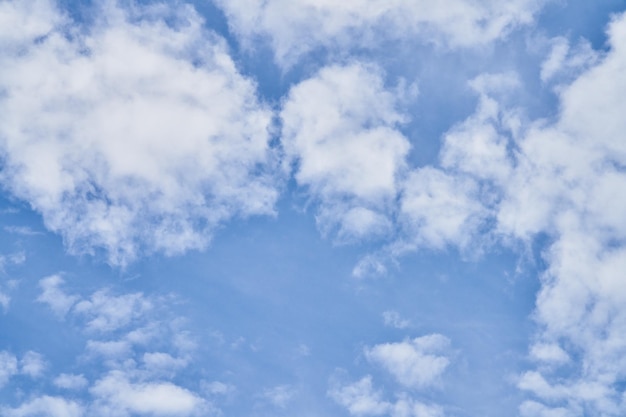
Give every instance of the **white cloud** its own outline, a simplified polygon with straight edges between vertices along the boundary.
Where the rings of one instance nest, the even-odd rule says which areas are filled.
[[[437,334],[433,334],[397,343],[388,343],[380,344],[365,349],[365,354],[368,360],[382,367],[394,376],[399,383],[408,388],[417,389],[427,388],[438,383],[441,376],[451,361],[445,354],[449,345],[449,340],[444,336]]]
[[[588,413],[609,416],[624,415],[626,407],[618,386],[626,376],[626,300],[623,273],[626,269],[626,224],[623,220],[626,209],[626,200],[618,190],[626,189],[626,143],[623,139],[626,128],[626,81],[622,75],[626,58],[626,15],[615,16],[608,29],[610,48],[599,62],[559,88],[560,111],[554,121],[540,120],[533,123],[524,123],[498,104],[492,91],[479,90],[481,101],[477,113],[455,128],[446,138],[441,160],[452,175],[474,178],[489,194],[479,200],[495,215],[488,219],[494,228],[489,231],[506,241],[515,239],[526,244],[540,234],[549,236],[550,241],[542,256],[548,265],[542,276],[534,316],[539,327],[538,343],[531,346],[531,357],[539,361],[540,372],[531,371],[523,374],[519,387],[549,404],[529,402],[522,406],[522,414],[546,416],[579,415],[582,408]],[[544,77],[555,77],[560,64],[552,63],[544,68]],[[584,58],[578,72],[594,60]]]
[[[16,408],[1,407],[2,415],[8,417],[37,417],[41,416],[56,417],[80,417],[84,416],[84,408],[77,402],[60,397],[55,397],[44,395],[26,402]]]
[[[46,367],[46,363],[42,355],[37,352],[31,351],[27,351],[24,355],[20,360],[20,373],[25,374],[29,376],[34,378],[38,377],[42,375]]]
[[[520,413],[522,417],[573,417],[580,414],[578,414],[570,411],[565,408],[559,407],[552,408],[536,402],[532,401],[525,401],[520,407]]]
[[[0,351],[0,388],[4,387],[7,383],[11,377],[18,373],[18,363],[17,359],[14,355],[7,351]]]
[[[411,397],[404,393],[398,393],[396,402],[391,402],[383,399],[383,393],[373,388],[372,377],[369,375],[353,383],[343,384],[335,381],[327,394],[340,405],[347,409],[350,414],[358,417],[363,416],[379,416],[402,417],[444,417],[445,413],[441,406],[430,404],[426,404]]]
[[[440,169],[425,167],[414,171],[407,178],[400,202],[400,219],[406,242],[398,242],[396,251],[401,252],[418,247],[428,247],[438,249],[442,249],[450,245],[463,248],[467,247],[480,228],[487,214],[482,204],[477,199],[479,189],[476,183],[471,179],[448,174]]]
[[[272,112],[256,99],[255,84],[238,73],[223,40],[202,28],[202,21],[190,6],[175,8],[134,5],[131,13],[105,1],[92,28],[81,28],[57,11],[49,0],[3,1],[0,18],[19,30],[0,29],[1,60],[0,87],[6,92],[0,100],[0,147],[5,155],[2,182],[16,196],[26,201],[43,216],[47,228],[62,234],[69,249],[76,254],[103,249],[110,263],[123,265],[142,253],[157,251],[170,255],[205,247],[217,225],[232,217],[273,213],[277,193],[271,167],[274,156],[269,146]]]
[[[320,206],[316,217],[320,229],[326,233],[334,232],[340,241],[376,236],[388,232],[391,225],[389,217],[390,207],[398,190],[398,178],[405,165],[405,157],[409,149],[409,142],[396,127],[405,118],[398,110],[399,104],[393,94],[385,88],[380,69],[359,62],[348,65],[326,67],[313,77],[293,86],[284,103],[281,117],[283,126],[282,140],[288,161],[294,162],[295,178],[299,185],[307,188],[311,196]]]
[[[409,320],[402,318],[398,312],[394,311],[386,311],[382,313],[384,322],[385,326],[393,327],[399,329],[403,329],[409,327],[411,324]]]
[[[541,66],[540,77],[543,82],[549,82],[559,75],[569,75],[568,73],[578,74],[583,70],[593,65],[598,61],[599,55],[596,51],[594,51],[588,41],[583,40],[572,48],[569,41],[565,38],[561,37],[557,37],[552,40],[552,47],[550,53]]]
[[[65,281],[58,275],[53,275],[40,280],[39,285],[42,290],[42,292],[37,299],[37,301],[47,304],[57,316],[64,317],[75,303],[78,301],[79,297],[72,295],[68,295],[59,288]]]
[[[570,357],[558,344],[552,343],[537,343],[531,346],[530,353],[531,357],[536,360],[548,363],[561,364],[566,363],[570,361]]]
[[[337,384],[329,390],[329,396],[348,410],[351,415],[360,416],[374,416],[387,414],[391,408],[391,404],[383,400],[381,392],[377,391],[373,389],[371,376],[367,376],[352,384],[341,385]]]
[[[94,405],[95,410],[103,415],[129,416],[136,414],[156,416],[189,416],[200,415],[204,407],[204,400],[188,390],[168,382],[131,382],[123,372],[117,371],[112,371],[94,384],[90,391],[95,398]]]
[[[142,360],[147,370],[151,373],[158,375],[172,375],[178,370],[187,366],[189,362],[189,358],[176,357],[164,352],[148,352],[143,355]]]
[[[445,2],[390,0],[348,0],[340,2],[312,0],[270,0],[263,2],[248,0],[217,0],[228,18],[232,29],[248,45],[263,38],[269,39],[278,62],[286,67],[293,64],[299,56],[319,47],[336,48],[362,47],[369,48],[378,46],[383,40],[410,40],[414,42],[443,44],[453,47],[469,47],[485,44],[500,38],[518,26],[531,23],[535,13],[545,1],[519,0],[505,2],[491,1],[449,0]]]
[[[88,384],[88,380],[81,374],[68,374],[62,373],[53,380],[53,384],[58,387],[63,389],[72,390],[80,390],[86,388]]]
[[[120,329],[128,325],[144,315],[153,308],[152,303],[140,293],[125,294],[120,296],[111,296],[107,290],[100,290],[91,295],[89,299],[78,302],[74,307],[73,312],[78,315],[85,317],[87,321],[86,328],[89,331],[108,332]]]

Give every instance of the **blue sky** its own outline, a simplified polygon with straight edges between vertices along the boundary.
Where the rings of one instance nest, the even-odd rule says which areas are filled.
[[[509,1],[251,0],[138,1],[0,0],[0,415],[10,417],[252,416],[527,417],[622,416],[626,411],[626,202],[622,190],[626,189],[626,8],[622,1],[513,0]]]

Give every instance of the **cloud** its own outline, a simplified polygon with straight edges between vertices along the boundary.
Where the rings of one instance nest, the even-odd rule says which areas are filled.
[[[394,311],[386,311],[382,313],[385,326],[393,327],[399,329],[403,329],[409,327],[411,324],[408,319],[403,319],[398,312]]]
[[[399,393],[395,402],[384,400],[382,392],[373,388],[372,377],[369,375],[353,383],[341,383],[335,380],[327,394],[340,405],[347,409],[350,414],[357,417],[366,416],[414,417],[445,417],[444,409],[436,405],[423,403],[409,396],[405,393]]]
[[[46,367],[46,363],[44,360],[42,355],[36,352],[32,351],[28,351],[23,356],[20,361],[20,373],[28,375],[33,378],[40,377],[43,373]]]
[[[563,37],[557,37],[551,40],[551,50],[546,59],[542,62],[540,74],[540,78],[544,83],[552,81],[558,76],[562,77],[573,73],[577,75],[583,70],[588,68],[598,62],[599,56],[598,52],[594,51],[588,41],[583,40],[572,47],[567,39]]]
[[[329,391],[329,396],[335,400],[339,404],[346,408],[351,415],[360,416],[371,416],[384,415],[390,410],[391,406],[390,402],[383,401],[381,392],[373,390],[372,377],[368,375],[355,383],[344,385],[335,384]]]
[[[582,408],[587,413],[610,416],[622,415],[626,409],[619,387],[626,374],[626,329],[625,288],[622,277],[626,266],[626,227],[623,218],[626,201],[616,190],[626,189],[626,147],[622,137],[626,130],[625,107],[626,82],[622,76],[626,55],[626,15],[615,16],[608,29],[610,48],[599,61],[559,88],[560,112],[553,120],[526,121],[505,107],[494,89],[475,88],[480,96],[480,103],[475,114],[457,126],[446,136],[441,160],[449,175],[472,178],[484,192],[476,200],[488,210],[486,233],[505,242],[517,241],[527,245],[540,235],[548,236],[549,241],[542,255],[547,265],[541,279],[534,316],[539,331],[530,350],[531,357],[538,361],[539,370],[523,373],[519,386],[539,400],[523,403],[522,415],[560,416],[579,415]],[[562,64],[552,63],[544,68],[544,77],[551,78]],[[584,65],[592,65],[585,58]]]
[[[488,43],[501,38],[518,26],[532,23],[534,15],[545,1],[517,0],[504,3],[495,1],[477,2],[466,0],[451,0],[444,3],[435,3],[425,0],[408,2],[401,0],[352,0],[343,2],[300,0],[271,0],[263,2],[244,0],[218,0],[217,4],[224,10],[232,30],[248,45],[260,39],[269,40],[277,61],[284,66],[292,65],[301,55],[320,47],[343,49],[352,47],[375,48],[383,41],[396,40],[441,44],[450,47],[471,47]]]
[[[481,227],[487,215],[483,205],[476,198],[479,192],[477,184],[470,179],[452,175],[436,168],[427,167],[416,170],[408,175],[400,201],[400,218],[402,233],[407,237],[397,243],[395,251],[399,253],[421,247],[428,247],[438,249],[443,249],[449,246],[467,247]]]
[[[191,416],[198,415],[203,411],[204,400],[195,394],[188,390],[168,382],[131,382],[122,371],[112,371],[96,382],[90,390],[91,394],[95,397],[94,404],[95,409],[102,415],[128,416],[136,414],[158,416]]]
[[[53,275],[42,279],[39,283],[39,287],[43,290],[37,299],[37,301],[47,304],[57,316],[64,317],[73,305],[78,301],[79,297],[72,295],[68,295],[59,288],[65,281],[58,275]]]
[[[26,402],[16,408],[1,407],[2,415],[8,417],[36,417],[45,415],[51,417],[81,417],[85,415],[83,407],[77,402],[60,397],[56,397],[44,395]]]
[[[138,415],[175,417],[213,415],[219,411],[211,404],[189,387],[171,381],[179,380],[180,373],[193,362],[194,339],[183,327],[184,320],[172,312],[170,304],[171,298],[146,295],[142,293],[126,293],[116,294],[111,288],[101,288],[90,294],[71,296],[71,302],[60,302],[70,298],[60,287],[64,282],[57,274],[39,281],[43,291],[39,299],[45,298],[54,310],[60,311],[59,318],[68,317],[63,323],[68,326],[74,326],[79,333],[85,336],[84,349],[71,369],[76,373],[61,373],[50,381],[54,386],[67,392],[66,398],[57,397],[34,401],[26,401],[15,409],[5,409],[17,416],[39,415],[41,405],[51,401],[59,405],[59,415],[63,415],[64,406],[69,407],[67,413],[75,412],[84,415],[120,417],[129,417]],[[17,373],[40,376],[44,368],[43,358],[35,352],[27,352],[19,363],[13,355],[7,353],[5,359],[6,380]],[[81,402],[77,403],[67,399],[75,396],[82,391]]]
[[[62,373],[53,380],[53,384],[59,388],[70,390],[80,390],[86,388],[88,384],[88,380],[81,374],[70,374]]]
[[[334,233],[340,242],[383,235],[388,232],[391,225],[389,217],[391,206],[398,190],[398,178],[405,165],[405,158],[409,150],[409,142],[396,127],[404,120],[397,98],[385,88],[382,74],[377,67],[361,63],[353,63],[345,66],[332,66],[324,68],[314,76],[292,87],[285,101],[280,115],[282,122],[282,141],[287,159],[295,166],[295,179],[300,186],[306,187],[313,200],[320,204],[316,218],[318,225],[324,233]]]
[[[7,384],[7,383],[11,377],[18,373],[18,363],[17,359],[14,355],[7,351],[0,351],[0,388]]]
[[[274,157],[269,145],[272,112],[256,98],[255,83],[239,74],[222,38],[202,28],[202,20],[190,6],[177,8],[135,5],[127,11],[108,1],[100,5],[94,25],[83,28],[55,8],[51,0],[3,1],[0,16],[8,23],[0,32],[1,57],[0,88],[5,92],[0,99],[0,148],[3,154],[2,185],[42,214],[47,229],[60,233],[71,253],[92,253],[101,249],[111,264],[124,265],[144,253],[160,252],[169,255],[206,247],[216,227],[232,217],[273,214],[278,193],[272,168]]]
[[[444,354],[449,345],[449,340],[444,336],[437,334],[433,334],[397,343],[388,343],[380,344],[365,349],[365,355],[370,362],[378,364],[394,376],[399,383],[408,388],[417,389],[422,389],[436,384],[449,364],[449,358]]]
[[[285,408],[289,403],[292,399],[295,393],[294,388],[288,385],[279,385],[266,390],[262,393],[262,397],[269,401],[273,406],[280,408]]]
[[[152,303],[144,297],[142,293],[125,294],[120,296],[111,296],[107,290],[100,290],[91,295],[89,299],[78,302],[74,307],[73,312],[78,315],[82,316],[87,320],[86,327],[87,331],[108,332],[113,331],[124,327],[143,316],[153,308]]]

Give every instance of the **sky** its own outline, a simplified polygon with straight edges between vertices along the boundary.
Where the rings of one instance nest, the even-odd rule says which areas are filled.
[[[253,417],[610,417],[626,415],[626,17],[626,3],[620,0],[411,0],[84,0],[0,0],[0,415],[7,417],[192,417],[196,416]]]

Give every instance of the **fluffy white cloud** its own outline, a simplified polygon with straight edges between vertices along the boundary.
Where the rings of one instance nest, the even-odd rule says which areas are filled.
[[[433,334],[397,343],[389,343],[379,344],[364,350],[368,360],[381,366],[395,377],[398,382],[407,388],[420,389],[428,387],[438,383],[441,376],[450,362],[445,354],[449,346],[449,340],[444,336],[437,334]]]
[[[328,395],[340,405],[347,409],[350,414],[357,417],[364,416],[416,417],[444,417],[445,414],[442,408],[436,405],[426,404],[408,396],[404,393],[398,393],[398,399],[394,402],[384,400],[382,392],[373,388],[372,377],[369,375],[353,383],[344,384],[335,382],[328,392]]]
[[[42,214],[47,228],[62,234],[70,251],[79,253],[103,249],[110,263],[123,265],[142,252],[160,251],[168,255],[206,246],[215,227],[230,217],[272,213],[277,194],[271,167],[274,156],[269,144],[272,112],[256,99],[254,83],[238,73],[223,40],[203,28],[201,19],[190,6],[175,8],[135,5],[129,12],[108,1],[102,4],[93,27],[79,27],[55,8],[51,0],[3,1],[0,7],[0,39],[0,91],[0,148],[3,154],[2,184]]]
[[[283,126],[282,139],[287,158],[295,167],[295,177],[299,185],[306,187],[314,200],[320,205],[317,217],[318,225],[324,233],[335,232],[339,241],[375,236],[387,232],[391,226],[389,216],[392,204],[398,190],[398,177],[406,164],[404,160],[409,148],[408,140],[398,131],[397,126],[405,118],[398,109],[399,103],[395,95],[385,88],[382,73],[375,67],[360,63],[355,63],[345,66],[332,66],[324,68],[313,77],[293,86],[284,103],[281,117]]]
[[[406,236],[406,242],[399,243],[396,250],[400,252],[417,247],[427,247],[442,249],[449,245],[465,247],[470,243],[486,217],[486,213],[482,204],[477,200],[478,192],[477,184],[470,179],[449,174],[441,170],[430,167],[425,167],[412,172],[407,178],[400,202],[400,218],[403,232]]]
[[[27,351],[24,355],[20,360],[20,373],[25,374],[29,376],[34,378],[38,377],[42,375],[46,367],[46,363],[44,360],[42,355],[37,352],[31,351]]]
[[[99,415],[126,416],[136,415],[165,416],[189,416],[200,415],[204,408],[204,400],[189,390],[168,382],[132,382],[122,371],[112,371],[94,384],[90,391],[95,398],[94,403],[94,408]]]
[[[269,39],[278,62],[284,65],[292,64],[299,56],[318,47],[376,47],[381,40],[417,39],[421,42],[443,44],[454,47],[464,47],[482,45],[501,37],[517,26],[532,22],[534,14],[544,2],[534,0],[494,1],[448,0],[444,2],[393,0],[346,0],[341,2],[312,0],[270,0],[262,2],[251,0],[217,0],[229,19],[231,28],[242,38],[245,44],[261,38]]]
[[[87,321],[86,325],[86,329],[90,331],[107,332],[113,331],[124,327],[143,316],[153,308],[152,303],[140,293],[126,294],[119,296],[111,296],[107,290],[100,290],[91,295],[89,299],[78,302],[74,307],[73,312],[84,317]]]
[[[88,380],[81,374],[70,374],[62,373],[53,380],[53,384],[58,387],[63,389],[72,390],[79,390],[85,388],[88,384]]]
[[[84,408],[77,402],[60,397],[56,397],[44,395],[26,402],[16,408],[0,407],[3,416],[10,417],[37,417],[41,416],[58,417],[80,417],[84,416]]]
[[[382,415],[387,414],[391,407],[390,403],[382,399],[382,393],[374,390],[371,376],[366,376],[360,380],[351,384],[335,384],[328,392],[329,396],[348,410],[351,415],[360,416],[373,416]]]
[[[60,287],[65,281],[58,275],[53,275],[40,280],[39,285],[42,290],[42,292],[37,299],[37,301],[47,304],[57,316],[64,317],[74,304],[78,301],[79,297],[65,293]]]
[[[402,318],[398,312],[394,311],[385,311],[383,314],[384,325],[392,327],[399,329],[403,329],[409,327],[412,323],[407,319]]]

